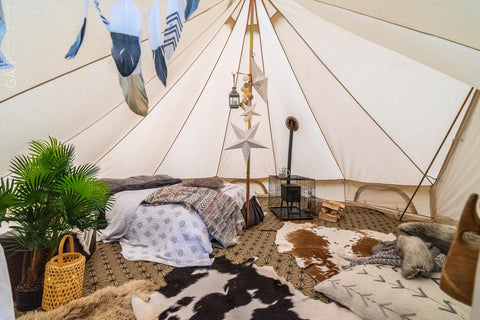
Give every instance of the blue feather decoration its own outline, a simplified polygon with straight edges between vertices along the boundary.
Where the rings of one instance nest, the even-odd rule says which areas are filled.
[[[3,14],[3,11],[2,6],[0,1],[0,46],[3,39],[3,37],[6,31],[6,26]],[[5,69],[12,68],[12,66],[7,60],[5,56],[0,52],[0,69]]]
[[[185,20],[184,13],[184,7],[183,0],[169,0],[167,6],[167,22],[164,34],[164,47],[165,57],[170,60],[177,46],[180,39],[181,33],[183,29],[183,24]]]
[[[135,69],[140,59],[141,51],[139,37],[129,35],[121,33],[111,32],[112,44],[111,53],[112,51],[112,56],[116,64],[118,70],[121,75],[125,77],[129,76]]]
[[[199,0],[187,0],[187,3],[185,11],[185,20],[188,20],[189,18],[196,10],[198,8]]]
[[[153,54],[155,66],[156,73],[158,77],[166,87],[167,69],[164,54],[163,42],[161,29],[160,16],[160,11],[159,4],[158,0],[154,0],[151,9],[149,13],[148,22],[149,30],[149,43]]]
[[[83,41],[84,37],[87,19],[85,17],[80,31],[74,43],[73,43],[65,57],[67,59],[71,59],[75,57],[78,52],[81,45]]]
[[[71,59],[75,57],[79,50],[84,38],[87,20],[88,6],[88,0],[84,0],[84,11],[83,22],[80,31],[65,57],[65,59]]]
[[[155,50],[153,50],[153,52],[155,67],[156,73],[158,77],[164,85],[165,86],[166,86],[167,74],[167,70],[166,63],[163,50],[163,45]]]
[[[132,0],[118,0],[112,5],[109,28],[112,40],[112,46],[111,51],[118,70],[121,75],[125,77],[129,76],[135,70],[141,55],[140,41],[141,29],[141,12]]]
[[[107,29],[108,30],[110,30],[110,23],[106,17],[103,14],[99,6],[99,4],[98,0],[93,0],[93,2],[103,22]]]

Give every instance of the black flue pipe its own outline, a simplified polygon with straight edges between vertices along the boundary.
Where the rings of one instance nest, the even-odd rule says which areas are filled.
[[[288,159],[287,170],[288,170],[287,175],[287,184],[290,184],[291,172],[291,164],[292,154],[293,134],[295,124],[293,119],[290,119],[289,122],[289,128],[290,132],[289,137]]]

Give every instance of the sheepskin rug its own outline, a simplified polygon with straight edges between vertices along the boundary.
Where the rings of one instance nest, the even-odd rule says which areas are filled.
[[[354,231],[320,226],[310,223],[304,223],[300,224],[289,222],[285,222],[281,229],[278,230],[275,241],[279,252],[289,253],[294,256],[298,265],[312,275],[316,280],[321,281],[332,277],[340,272],[342,265],[348,265],[349,261],[344,258],[355,258],[371,256],[371,248],[381,241],[391,241],[396,239],[396,235],[378,232],[370,230],[362,230]]]
[[[86,319],[107,320],[134,320],[135,316],[132,310],[131,301],[133,295],[146,300],[153,291],[158,289],[158,285],[146,280],[132,280],[118,287],[110,286],[99,290],[90,295],[77,300],[72,301],[67,304],[56,309],[47,312],[41,311],[30,312],[19,318],[22,320],[78,320]]]

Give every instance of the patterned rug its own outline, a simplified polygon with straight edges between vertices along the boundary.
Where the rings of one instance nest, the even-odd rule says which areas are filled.
[[[284,278],[305,295],[327,301],[323,296],[316,292],[313,288],[318,282],[317,280],[298,266],[293,255],[279,252],[275,243],[276,233],[282,226],[284,222],[271,213],[267,213],[263,222],[258,225],[251,227],[243,233],[237,245],[226,249],[214,249],[213,253],[215,257],[225,256],[229,260],[236,264],[241,263],[253,257],[259,257],[254,263],[258,266],[272,266],[278,275]],[[95,291],[110,285],[119,286],[128,281],[136,279],[146,279],[162,286],[166,284],[164,278],[174,267],[151,262],[125,260],[121,254],[121,248],[118,242],[110,243],[97,242],[97,248],[95,252],[86,264],[84,287],[84,295],[88,295]],[[330,222],[317,219],[312,222],[318,226],[334,227],[347,230],[368,229],[386,233],[400,234],[396,227],[400,223],[377,211],[358,207],[346,207],[344,217],[336,222]],[[267,198],[260,198],[260,203],[264,211],[268,211]]]
[[[279,252],[289,253],[295,256],[296,261],[299,266],[310,274],[317,280],[321,282],[337,274],[342,270],[342,266],[349,264],[348,258],[357,258],[370,256],[372,247],[382,241],[391,241],[396,239],[396,236],[391,233],[387,234],[371,230],[362,230],[356,231],[325,227],[310,223],[298,224],[290,222],[286,222],[281,229],[277,231],[276,240],[277,247]]]

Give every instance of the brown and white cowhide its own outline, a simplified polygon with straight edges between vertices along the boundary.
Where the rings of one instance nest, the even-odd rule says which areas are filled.
[[[381,241],[390,241],[396,239],[395,235],[382,233],[370,230],[363,230],[355,231],[319,226],[309,223],[305,223],[299,224],[290,222],[286,222],[277,232],[276,239],[277,248],[279,252],[289,253],[295,256],[296,261],[299,266],[304,269],[318,281],[322,281],[331,277],[338,273],[341,269],[341,265],[348,265],[349,263],[345,258],[365,257],[371,255],[371,248]]]
[[[224,257],[216,258],[212,266],[207,269],[203,268],[177,268],[170,272],[165,278],[167,285],[151,295],[148,303],[137,297],[132,297],[132,307],[137,320],[165,319],[174,320],[189,319],[206,320],[235,319],[271,320],[302,319],[360,319],[352,312],[333,303],[329,304],[306,297],[277,275],[272,267],[255,267],[252,259],[242,264],[233,264]]]

